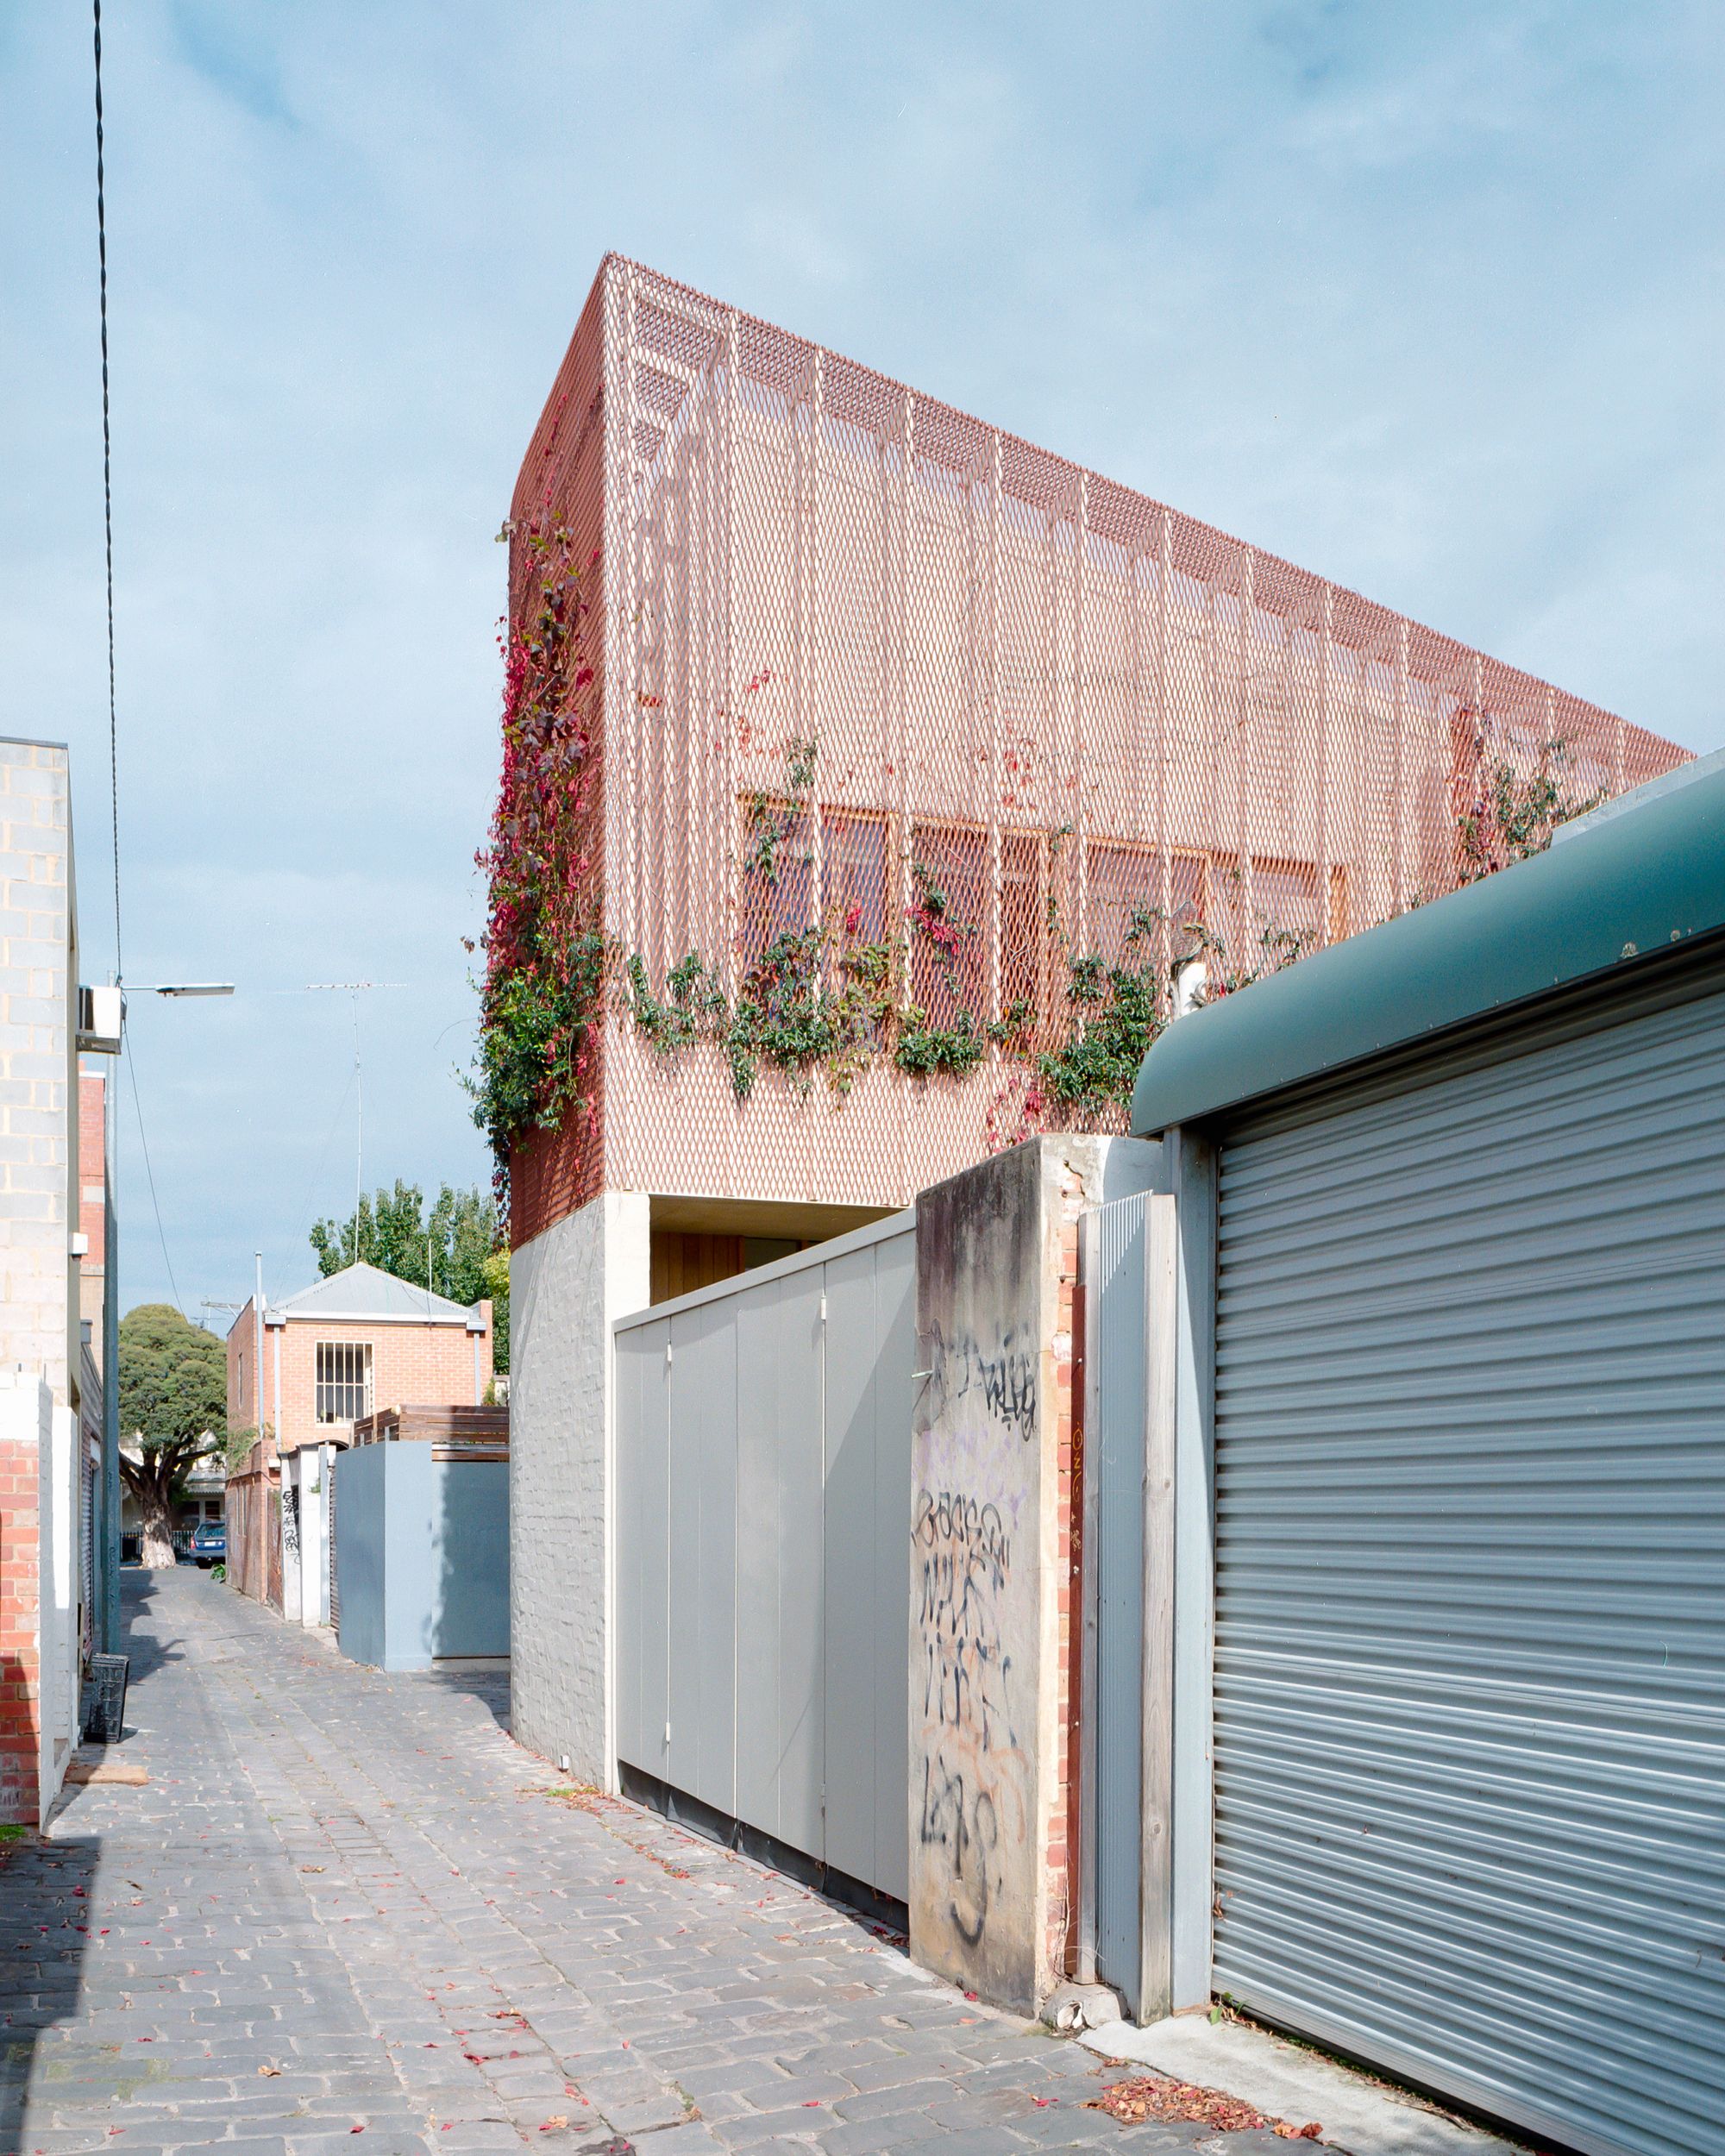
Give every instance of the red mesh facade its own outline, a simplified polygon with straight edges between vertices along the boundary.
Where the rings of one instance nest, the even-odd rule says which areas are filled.
[[[660,985],[687,953],[700,955],[733,999],[750,962],[773,937],[805,927],[895,949],[900,987],[940,1025],[962,1005],[987,1024],[1016,1007],[1032,1041],[1062,1037],[1073,956],[1118,959],[1135,909],[1154,908],[1163,971],[1195,918],[1241,963],[1278,931],[1320,945],[1454,886],[1460,869],[1456,824],[1492,761],[1532,772],[1550,743],[1565,744],[1565,786],[1578,797],[1634,786],[1685,758],[1672,744],[1382,607],[778,329],[613,256],[604,263],[521,474],[515,516],[555,513],[600,554],[594,630],[604,710],[592,815],[607,934]],[[618,1006],[607,1014],[595,1109],[579,1128],[517,1148],[513,1212],[522,1241],[605,1187],[704,1196],[894,1205],[981,1155],[1000,1129],[1013,1070],[997,1049],[964,1080],[914,1080],[875,1058],[844,1100],[767,1069],[739,1104],[720,1048],[703,1042],[668,1067]],[[906,924],[932,885],[955,931],[944,954]]]

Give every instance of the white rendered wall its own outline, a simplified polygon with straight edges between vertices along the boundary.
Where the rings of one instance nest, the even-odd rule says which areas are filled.
[[[610,1789],[615,1778],[612,1593],[612,1386],[610,1328],[613,1319],[647,1307],[650,1294],[649,1201],[645,1193],[610,1191],[518,1250],[511,1259],[511,1491],[512,1729],[517,1740],[587,1783]]]
[[[300,1449],[296,1455],[300,1479],[301,1598],[298,1615],[304,1626],[314,1626],[328,1622],[328,1490],[330,1449],[321,1445]]]
[[[301,1543],[297,1509],[292,1501],[302,1473],[302,1456],[297,1452],[284,1461],[279,1514],[279,1530],[282,1539],[282,1608],[285,1620],[292,1621],[299,1620],[303,1595]]]
[[[82,1654],[78,1620],[78,1541],[82,1490],[78,1463],[79,1420],[72,1408],[56,1402],[53,1407],[51,1447],[53,1500],[52,1617],[55,1689],[53,1732],[54,1755],[52,1789],[45,1783],[44,1810],[58,1789],[79,1732],[78,1726]],[[44,1612],[47,1616],[50,1597],[44,1595]]]

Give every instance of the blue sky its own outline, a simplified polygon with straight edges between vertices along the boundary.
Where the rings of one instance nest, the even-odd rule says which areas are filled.
[[[309,1220],[351,1200],[355,1136],[348,1000],[297,992],[310,981],[390,981],[364,1008],[366,1179],[480,1180],[487,1164],[454,1075],[472,1049],[467,954],[482,906],[473,865],[494,779],[502,552],[492,542],[521,454],[601,254],[617,247],[1356,587],[1700,749],[1725,743],[1720,352],[1725,348],[1725,10],[1714,0],[1374,0],[1110,7],[463,4],[458,0],[109,0],[106,44],[125,966],[128,981],[235,979],[230,1005],[133,1001],[132,1041],[172,1273],[186,1307],[248,1293],[254,1247],[279,1292],[311,1276]],[[0,2],[0,730],[71,740],[88,977],[111,960],[89,19],[74,0]],[[169,1293],[128,1092],[122,1115],[125,1303]]]

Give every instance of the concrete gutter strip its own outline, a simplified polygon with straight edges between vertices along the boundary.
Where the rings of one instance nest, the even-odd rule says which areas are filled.
[[[1393,2095],[1344,2067],[1258,2029],[1194,2015],[1173,2017],[1142,2028],[1121,2022],[1084,2033],[1076,2040],[1102,2057],[1226,2092],[1296,2126],[1314,2121],[1322,2127],[1324,2145],[1348,2152],[1348,2156],[1522,2156],[1515,2146],[1484,2130],[1456,2125],[1410,2097]]]

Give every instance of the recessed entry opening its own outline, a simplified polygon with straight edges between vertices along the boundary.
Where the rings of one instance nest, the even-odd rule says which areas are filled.
[[[649,1200],[650,1303],[656,1305],[793,1255],[812,1245],[858,1229],[899,1209],[891,1204],[872,1206],[655,1194]]]

